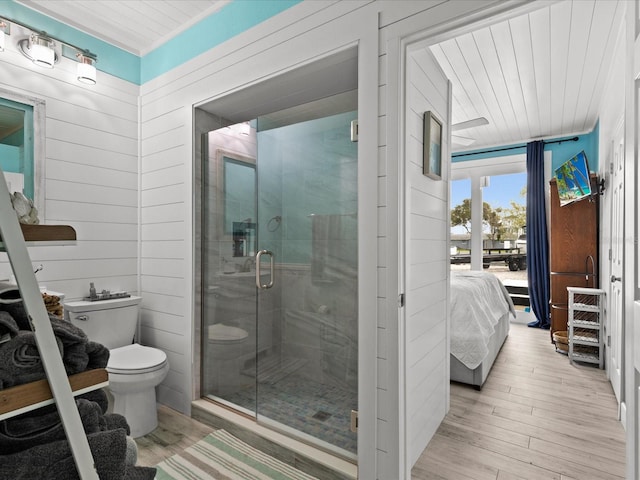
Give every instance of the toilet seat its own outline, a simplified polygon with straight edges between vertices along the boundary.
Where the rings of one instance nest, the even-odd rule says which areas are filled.
[[[248,336],[248,332],[238,327],[229,326],[221,323],[219,323],[208,326],[208,338],[210,342],[217,343],[222,343],[226,344],[231,343],[242,343]]]
[[[136,343],[128,345],[110,350],[110,355],[106,369],[108,373],[124,375],[134,375],[152,372],[162,369],[167,362],[167,357],[165,352],[156,348],[148,347]]]

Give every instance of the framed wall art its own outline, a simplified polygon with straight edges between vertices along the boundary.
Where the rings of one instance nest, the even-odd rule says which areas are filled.
[[[438,180],[442,179],[442,124],[431,111],[424,112],[423,123],[423,174],[428,177]]]

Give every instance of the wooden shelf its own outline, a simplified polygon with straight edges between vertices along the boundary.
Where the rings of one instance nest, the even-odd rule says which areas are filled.
[[[605,291],[601,289],[567,287],[570,307],[568,317],[569,339],[569,358],[572,364],[574,360],[598,364],[600,369],[604,369],[604,342],[603,338],[604,334],[603,320]]]
[[[38,225],[20,224],[21,231],[27,246],[60,246],[76,244],[76,233],[73,227],[66,225]],[[0,238],[0,251],[4,251],[5,247],[1,237]]]
[[[76,233],[73,227],[66,225],[36,225],[20,224],[23,235],[26,242],[55,241],[67,241],[71,242],[76,241]]]
[[[44,379],[41,380],[0,390],[0,421],[15,416],[55,403],[48,381]],[[74,396],[108,386],[108,372],[104,369],[92,369],[68,377],[72,392]]]

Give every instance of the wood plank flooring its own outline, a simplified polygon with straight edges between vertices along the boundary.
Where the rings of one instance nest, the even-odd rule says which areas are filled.
[[[556,353],[550,342],[548,331],[512,324],[509,336],[481,392],[465,385],[451,384],[451,409],[433,439],[412,470],[412,480],[480,480],[487,479],[508,480],[521,479],[540,480],[547,479],[568,480],[625,479],[625,446],[624,431],[617,417],[617,403],[604,371],[590,366],[571,366],[566,356]],[[197,442],[214,429],[165,407],[159,407],[159,429],[137,440],[139,450],[138,465],[152,466]]]
[[[512,324],[509,335],[482,390],[478,392],[470,386],[451,384],[451,409],[436,434],[412,470],[412,480],[552,479],[565,480],[625,479],[625,432],[617,418],[617,403],[604,371],[587,365],[570,365],[567,356],[555,352],[547,330],[532,329],[520,324]]]
[[[154,431],[147,435],[136,439],[138,450],[138,460],[137,465],[144,466],[155,466],[166,458],[180,452],[196,443],[214,430],[214,429],[165,406],[160,406],[158,412],[158,426]]]

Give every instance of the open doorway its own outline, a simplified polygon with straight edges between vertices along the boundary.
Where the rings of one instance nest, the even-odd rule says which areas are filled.
[[[482,269],[496,275],[508,290],[517,312],[516,323],[527,323],[533,320],[529,299],[526,253],[526,192],[527,174],[524,154],[505,157],[452,163],[451,204],[451,271]],[[482,202],[482,209],[472,209],[473,198]],[[481,230],[474,235],[474,227]]]

